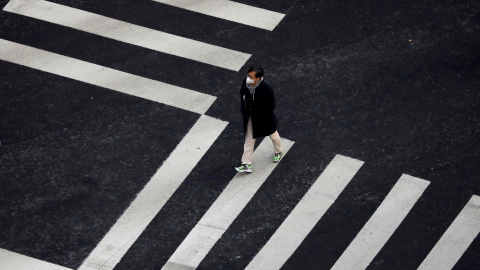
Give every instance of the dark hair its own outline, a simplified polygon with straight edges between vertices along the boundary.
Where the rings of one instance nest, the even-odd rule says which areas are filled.
[[[252,66],[248,69],[247,73],[249,73],[253,71],[255,71],[255,76],[256,78],[260,78],[264,76],[264,72],[263,68],[259,67]]]

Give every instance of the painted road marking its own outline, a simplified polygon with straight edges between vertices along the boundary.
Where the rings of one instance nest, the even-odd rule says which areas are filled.
[[[158,102],[175,107],[201,114],[205,113],[215,100],[216,97],[187,89],[175,86],[127,73],[87,62],[42,50],[9,41],[0,39],[0,60],[3,60],[69,78],[98,86]]]
[[[365,162],[340,155],[336,156],[304,196],[266,244],[249,264],[246,269],[253,270],[259,270],[280,269],[283,265],[294,252],[325,213],[338,197],[360,168]]]
[[[428,255],[418,269],[423,270],[452,269],[464,253],[480,232],[480,197],[475,195],[474,195],[469,201]]]
[[[132,203],[79,268],[80,270],[93,269],[113,269],[151,221],[157,214],[189,174],[225,128],[228,123],[205,115],[202,115],[185,137],[182,140],[156,173],[143,189]]]
[[[343,253],[331,270],[358,269],[366,269],[370,263],[398,227],[427,187],[431,182],[404,174],[400,178],[373,215]]]
[[[201,1],[193,0],[184,0],[180,1],[176,0],[152,0],[154,1],[184,9],[230,21],[272,31],[280,22],[284,18],[285,14],[275,12],[247,5],[232,1],[224,0],[205,0]]]
[[[33,269],[38,270],[72,270],[72,269],[50,263],[30,257],[13,252],[4,249],[0,249],[0,269],[31,270]]]
[[[11,0],[2,10],[57,24],[104,37],[139,46],[165,53],[189,59],[212,65],[236,71],[240,69],[250,57],[252,55],[189,39],[121,21],[73,8],[42,0]]]
[[[272,162],[273,148],[271,141],[266,139],[258,147],[255,151],[253,173],[237,173],[228,185],[198,223],[180,245],[162,269],[195,269],[200,263],[218,240],[233,222],[278,164]],[[285,154],[291,148],[294,142],[282,138],[282,144]]]

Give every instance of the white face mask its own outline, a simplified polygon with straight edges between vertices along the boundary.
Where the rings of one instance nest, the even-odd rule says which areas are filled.
[[[246,82],[248,84],[253,84],[254,82],[254,80],[249,77],[247,77]]]

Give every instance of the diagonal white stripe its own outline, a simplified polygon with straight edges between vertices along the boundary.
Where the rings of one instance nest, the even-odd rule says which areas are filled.
[[[388,240],[426,189],[430,182],[407,175],[402,175],[379,207],[334,265],[331,269],[338,270],[346,270],[344,269],[355,270],[366,269],[371,262]]]
[[[225,128],[228,123],[214,118],[202,115],[196,123],[152,178],[138,195],[132,203],[79,268],[80,270],[95,269],[113,269],[147,226],[190,173],[203,156]]]
[[[280,22],[284,18],[285,14],[275,12],[227,0],[204,0],[200,1],[196,0],[152,0],[154,1],[188,10],[223,19],[251,26],[272,31]]]
[[[72,28],[127,43],[189,59],[216,66],[236,71],[240,69],[250,57],[252,55],[197,41],[136,25],[88,12],[42,0],[11,0],[4,8],[3,10]]]
[[[272,162],[273,151],[273,147],[270,140],[263,140],[255,151],[253,172],[247,174],[243,173],[239,173],[233,178],[229,184],[182,243],[177,249],[166,264],[162,269],[170,270],[179,269],[195,269],[200,263],[218,240],[233,222],[267,178],[278,164]],[[282,146],[285,154],[291,147],[294,143],[282,138]]]
[[[343,156],[337,155],[332,161],[289,215],[267,243],[249,264],[246,269],[251,270],[269,270],[280,269],[283,265],[294,252],[337,198],[364,163],[358,160]]]
[[[28,270],[33,270],[31,269],[40,270],[72,270],[68,268],[50,263],[30,257],[13,252],[4,249],[0,249],[0,269]]]
[[[106,88],[179,108],[201,114],[205,113],[215,100],[216,97],[149,79],[94,64],[38,49],[9,41],[0,39],[0,60],[6,61],[62,76]]]
[[[480,197],[475,195],[474,195],[465,206],[441,238],[422,263],[418,269],[421,270],[425,270],[452,269],[464,253],[480,232]]]

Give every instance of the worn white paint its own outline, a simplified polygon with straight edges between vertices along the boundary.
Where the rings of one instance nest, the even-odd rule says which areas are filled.
[[[269,139],[265,139],[258,147],[255,151],[252,173],[239,173],[233,178],[229,184],[173,254],[166,265],[162,269],[168,270],[181,269],[195,269],[208,253],[217,241],[229,227],[265,181],[279,163],[273,163],[272,158],[274,151],[272,143]],[[286,154],[293,144],[290,140],[282,139],[282,146]]]
[[[154,1],[184,9],[203,14],[238,23],[263,29],[272,31],[280,22],[284,18],[285,14],[280,13],[247,5],[232,1],[224,0],[204,0],[200,1],[196,0],[152,0]]]
[[[473,195],[469,201],[437,243],[422,263],[418,269],[421,270],[425,270],[452,269],[470,245],[478,235],[480,231],[480,196]]]
[[[344,269],[355,270],[366,269],[371,262],[388,240],[426,189],[430,182],[407,175],[402,175],[390,192],[373,215],[357,235],[332,268],[334,270],[346,270]]]
[[[337,155],[331,162],[320,176],[304,196],[266,244],[254,258],[247,267],[248,270],[269,270],[280,269],[283,265],[294,252],[337,198],[364,163],[358,160],[343,156]]]
[[[72,269],[57,265],[20,254],[3,249],[0,249],[0,269],[5,270],[72,270]]]
[[[0,40],[0,60],[3,60],[76,80],[150,100],[197,113],[201,114],[205,113],[215,100],[216,97],[187,89],[171,85],[98,65],[72,58],[1,39]]]
[[[79,268],[80,270],[95,269],[113,269],[147,226],[190,173],[203,156],[225,128],[228,123],[208,116],[202,115],[185,137],[182,140],[156,173],[139,194],[136,198]]]
[[[245,63],[250,58],[250,54],[245,53],[197,41],[140,26],[92,13],[69,7],[42,0],[11,0],[2,10],[14,13],[53,23],[94,34],[104,37],[139,46],[169,54],[228,69],[238,71]]]

